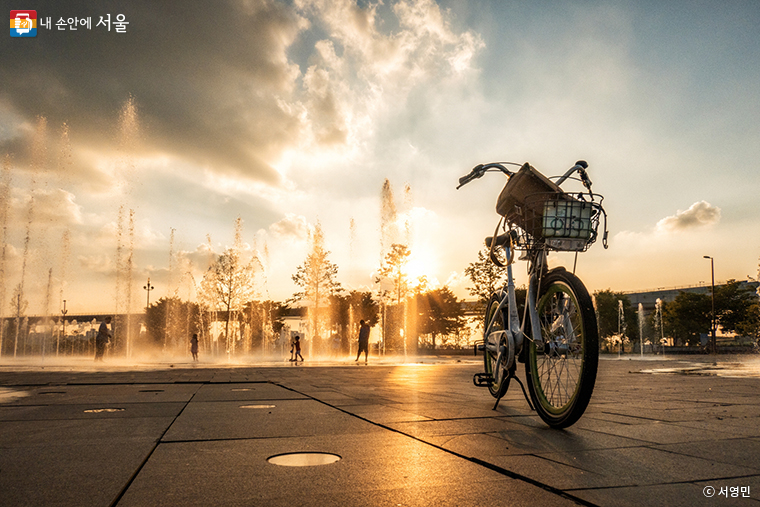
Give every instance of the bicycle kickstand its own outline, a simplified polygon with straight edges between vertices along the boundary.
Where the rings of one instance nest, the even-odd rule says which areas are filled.
[[[530,400],[523,383],[521,381],[516,375],[512,374],[509,378],[510,380],[513,379],[519,384],[521,388],[525,398],[531,410],[532,411],[536,411]],[[496,410],[499,404],[501,397],[498,397],[492,410]]]
[[[521,388],[527,403],[532,411],[536,411],[535,410],[534,406],[533,406],[524,386],[520,379],[515,376],[513,377],[517,382]]]

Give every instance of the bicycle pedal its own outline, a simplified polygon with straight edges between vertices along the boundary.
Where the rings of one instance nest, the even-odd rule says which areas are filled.
[[[493,383],[494,378],[490,375],[485,373],[478,373],[473,375],[473,382],[475,386],[482,387],[490,387]]]

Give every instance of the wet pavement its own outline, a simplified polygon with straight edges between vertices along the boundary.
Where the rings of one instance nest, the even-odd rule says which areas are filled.
[[[0,505],[136,505],[390,506],[447,505],[601,505],[760,505],[760,357],[686,356],[675,357],[603,356],[594,394],[588,410],[578,423],[565,430],[551,430],[532,412],[515,383],[495,411],[487,390],[473,386],[471,378],[482,366],[475,357],[423,358],[416,363],[372,362],[366,366],[347,361],[302,365],[266,363],[255,365],[171,364],[95,365],[87,361],[65,364],[0,363]]]

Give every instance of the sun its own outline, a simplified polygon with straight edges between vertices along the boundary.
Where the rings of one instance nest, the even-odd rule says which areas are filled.
[[[404,271],[412,285],[416,285],[420,278],[425,277],[429,283],[436,278],[438,263],[437,257],[432,249],[419,246],[415,246],[411,249],[411,253],[405,267]]]

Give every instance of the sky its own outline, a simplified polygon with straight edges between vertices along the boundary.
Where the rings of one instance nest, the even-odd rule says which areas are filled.
[[[633,291],[710,282],[710,255],[714,258],[716,280],[757,278],[760,253],[760,30],[760,5],[756,2],[555,1],[311,0],[238,0],[211,2],[31,1],[6,7],[38,10],[37,37],[6,37],[0,44],[0,153],[3,161],[0,197],[3,243],[0,311],[8,316],[15,288],[22,286],[28,314],[56,313],[65,298],[71,314],[144,308],[148,276],[154,288],[150,301],[172,295],[191,300],[212,258],[238,242],[248,257],[258,256],[257,291],[262,299],[285,300],[298,290],[291,278],[309,253],[309,233],[320,227],[343,288],[375,291],[374,275],[390,242],[407,243],[411,251],[410,274],[469,298],[464,271],[498,221],[494,204],[506,178],[492,173],[456,191],[457,180],[477,164],[494,161],[529,162],[545,175],[559,175],[582,158],[608,213],[609,249],[598,243],[579,256],[576,272],[591,290]],[[108,16],[129,22],[122,33],[97,23]],[[551,264],[573,265],[572,254],[555,254]],[[77,26],[59,30],[60,19],[77,18]],[[517,284],[526,283],[524,266],[516,266]]]

